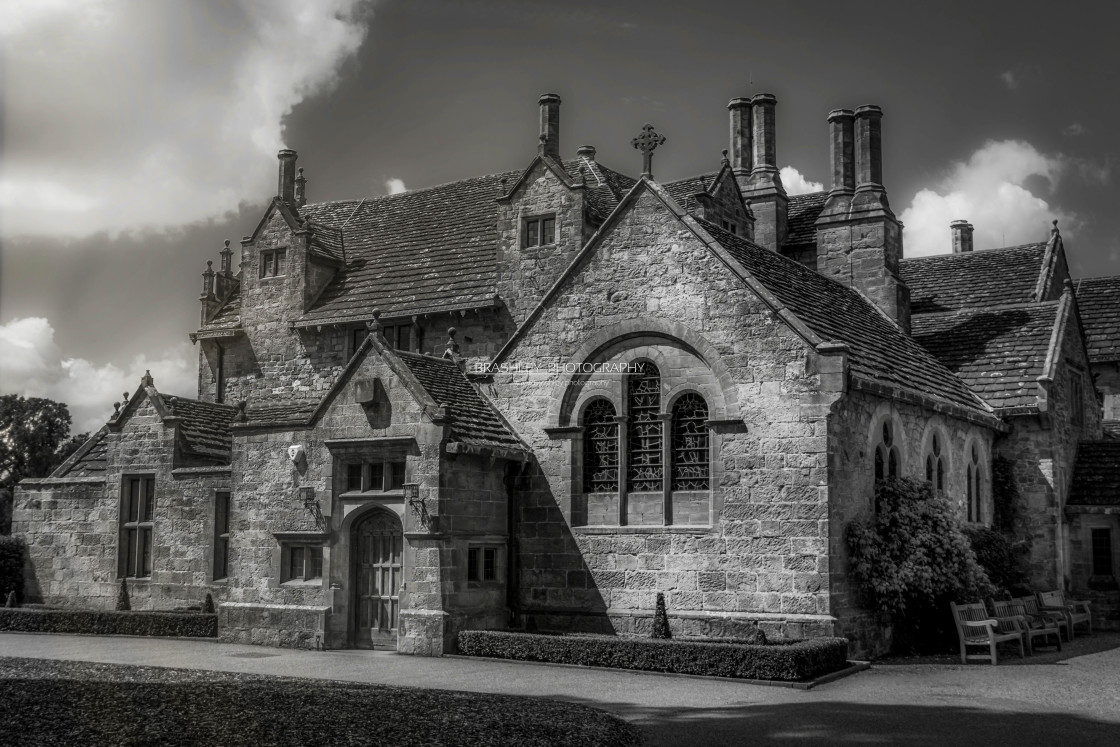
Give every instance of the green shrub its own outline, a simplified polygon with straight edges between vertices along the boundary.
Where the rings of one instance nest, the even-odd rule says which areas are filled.
[[[2,535],[0,539],[0,595],[7,597],[10,592],[14,591],[18,602],[23,602],[24,586],[24,568],[25,546],[21,537]]]
[[[656,606],[652,629],[651,637],[655,639],[660,639],[667,640],[672,638],[672,634],[669,625],[664,597],[664,593],[658,592],[656,599]]]
[[[152,636],[163,637],[217,637],[217,616],[198,613],[98,611],[92,610],[0,608],[0,631],[18,631],[22,632]]]
[[[116,606],[116,611],[127,611],[131,610],[130,600],[127,586],[126,579],[122,577]]]
[[[531,661],[738,678],[790,681],[804,681],[845,668],[847,661],[848,641],[843,638],[816,638],[763,646],[707,641],[662,640],[646,638],[618,638],[607,636],[554,636],[498,631],[463,631],[458,634],[459,653],[466,655]]]
[[[1031,593],[1028,575],[1024,567],[1021,554],[1005,535],[991,528],[980,526],[966,526],[964,530],[979,563],[998,592],[1005,592],[1011,596],[1023,596]]]
[[[881,622],[893,626],[896,649],[925,651],[942,649],[956,641],[948,602],[976,602],[991,595],[991,584],[963,531],[957,511],[944,495],[934,492],[930,484],[909,479],[891,479],[879,482],[876,493],[877,514],[868,522],[853,522],[846,530],[852,576],[880,616]]]
[[[207,593],[205,597],[204,603],[201,611],[204,613],[211,614],[215,612],[215,607],[213,598],[211,593]]]

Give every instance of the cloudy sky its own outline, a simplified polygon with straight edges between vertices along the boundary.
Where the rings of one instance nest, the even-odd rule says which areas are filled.
[[[884,108],[884,172],[892,206],[904,222],[907,255],[947,252],[951,219],[974,222],[978,250],[1042,239],[1058,217],[1076,276],[1120,275],[1116,133],[1120,106],[1107,83],[1120,67],[1105,3],[959,2],[768,3],[663,1],[361,0],[7,0],[0,22],[3,103],[0,171],[0,390],[67,401],[82,431],[102,424],[114,401],[149,368],[162,392],[193,395],[197,352],[186,335],[198,323],[200,273],[222,244],[250,233],[275,186],[276,150],[297,148],[312,201],[376,195],[524,166],[536,151],[538,94],[551,91],[563,96],[561,146],[567,156],[580,144],[594,144],[603,163],[635,175],[642,164],[628,142],[648,120],[669,138],[656,155],[655,176],[666,181],[716,169],[727,138],[727,100],[768,90],[779,98],[777,150],[789,191],[817,190],[828,174],[827,111],[874,102]]]

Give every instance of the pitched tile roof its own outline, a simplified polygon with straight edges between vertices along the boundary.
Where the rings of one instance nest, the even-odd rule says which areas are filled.
[[[1103,435],[1106,440],[1120,440],[1120,420],[1103,420],[1102,425]]]
[[[856,291],[825,277],[791,259],[757,246],[706,221],[700,221],[704,228],[753,276],[778,298],[781,303],[826,341],[840,341],[849,345],[851,372],[879,382],[939,398],[953,404],[988,414],[984,404],[956,377]]]
[[[180,433],[184,450],[196,456],[216,460],[222,463],[229,463],[231,457],[232,437],[229,425],[239,410],[235,407],[223,404],[204,402],[197,400],[160,395],[165,405],[174,405],[170,414],[181,418]]]
[[[420,354],[396,351],[396,353],[432,398],[447,409],[451,419],[452,439],[466,444],[523,450],[524,446],[510,430],[495,410],[477,391],[454,361]]]
[[[1088,278],[1075,281],[1075,293],[1078,303],[1078,308],[1084,329],[1090,362],[1120,361],[1120,276],[1113,277]]]
[[[1105,505],[1120,506],[1120,440],[1080,442],[1071,485],[1070,496],[1066,504],[1075,505]]]
[[[687,211],[693,210],[696,206],[694,195],[702,192],[706,193],[720,172],[711,172],[667,183],[662,186],[668,192],[681,208]]]
[[[910,289],[912,314],[935,313],[1033,301],[1037,284],[1042,271],[1047,242],[1040,242],[1001,249],[903,259],[900,265],[900,277]]]
[[[250,402],[246,409],[246,420],[255,424],[268,424],[272,425],[287,424],[304,424],[308,421],[319,405],[318,401],[277,404],[270,401],[268,404],[258,405]]]
[[[105,430],[103,429],[93,434],[89,441],[93,442],[89,449],[64,472],[55,476],[62,477],[91,477],[103,475],[107,467],[107,443],[104,438]]]
[[[510,171],[383,197],[305,205],[299,212],[314,227],[314,235],[326,251],[345,256],[345,264],[304,317],[307,321],[345,321],[371,318],[373,309],[378,309],[387,317],[493,305],[497,290],[497,203],[502,181],[514,182],[522,173]],[[595,162],[588,177],[588,203],[603,217],[613,210],[634,181]],[[566,173],[577,178],[582,159],[563,163]],[[324,227],[334,228],[337,233],[329,239]]]
[[[787,237],[784,245],[816,244],[816,232],[815,223],[823,209],[828,193],[824,191],[793,196],[789,198],[787,213]]]
[[[917,315],[912,318],[912,337],[997,411],[1014,408],[1037,407],[1038,398],[1037,378],[1042,375],[1057,314],[1059,301],[1052,301],[1008,307],[963,311],[958,313]]]
[[[232,329],[240,327],[240,283],[235,283],[234,288],[229,296],[210,321],[203,325],[201,329],[211,331],[222,329]]]

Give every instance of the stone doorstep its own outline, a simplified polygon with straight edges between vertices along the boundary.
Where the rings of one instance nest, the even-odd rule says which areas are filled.
[[[663,676],[725,682],[731,682],[751,685],[779,687],[806,691],[818,686],[832,682],[871,668],[870,661],[849,660],[846,668],[827,674],[806,682],[795,682],[738,678],[631,669],[593,666],[490,657],[470,656],[458,654],[444,654],[442,658],[484,661],[500,663],[512,663],[537,666],[567,668],[639,675]]]

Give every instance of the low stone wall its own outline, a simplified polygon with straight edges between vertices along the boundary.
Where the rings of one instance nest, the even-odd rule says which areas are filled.
[[[226,643],[239,643],[287,648],[314,649],[321,647],[324,640],[331,608],[327,606],[306,606],[271,604],[231,603],[221,603],[218,612],[219,640]]]

